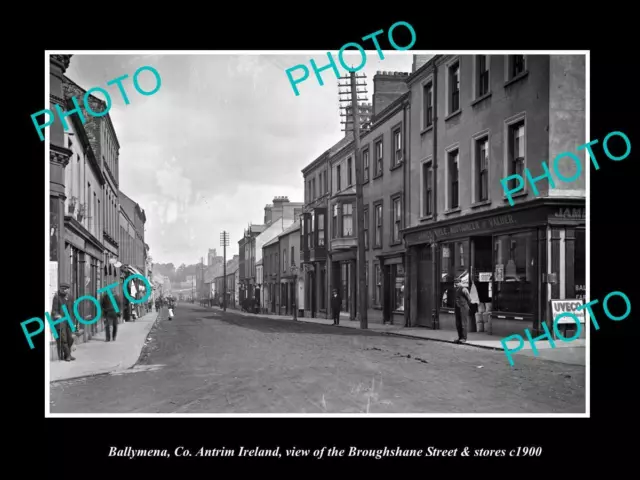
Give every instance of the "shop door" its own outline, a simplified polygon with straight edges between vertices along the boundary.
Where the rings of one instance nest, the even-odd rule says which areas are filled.
[[[417,268],[418,278],[418,286],[417,291],[418,295],[417,304],[418,308],[417,317],[417,321],[418,325],[430,328],[435,328],[432,312],[433,306],[433,271],[432,250],[430,245],[418,250],[418,264]]]
[[[392,296],[392,292],[395,288],[395,284],[391,276],[391,266],[385,265],[382,268],[383,280],[382,278],[383,286],[382,284],[383,298],[383,321],[388,322],[392,320],[391,315],[392,307],[391,303]]]

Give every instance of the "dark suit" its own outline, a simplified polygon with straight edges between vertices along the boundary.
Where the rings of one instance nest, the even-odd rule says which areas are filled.
[[[71,358],[71,348],[74,342],[72,331],[68,321],[64,321],[55,325],[56,331],[58,337],[56,340],[59,360],[65,360]],[[57,317],[64,317],[68,314],[69,318],[73,318],[74,312],[72,303],[68,296],[65,300],[59,293],[54,297],[51,311],[51,315],[54,320]],[[65,304],[67,312],[66,314],[62,307]]]
[[[338,293],[334,296],[332,292],[331,299],[331,305],[332,313],[334,324],[339,324],[340,311],[341,307],[342,301],[340,294]]]

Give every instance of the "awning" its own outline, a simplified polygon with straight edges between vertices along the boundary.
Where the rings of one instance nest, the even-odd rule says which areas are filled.
[[[132,273],[143,276],[141,272],[140,272],[134,267],[130,265],[123,265],[122,268],[131,272]]]

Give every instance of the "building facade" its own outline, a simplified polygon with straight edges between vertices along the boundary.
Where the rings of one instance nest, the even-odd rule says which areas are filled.
[[[74,114],[68,120],[69,130],[65,132],[66,144],[72,155],[65,171],[65,205],[66,209],[64,219],[65,231],[64,254],[69,261],[69,275],[67,279],[70,285],[70,296],[75,299],[88,295],[95,298],[99,297],[97,291],[102,288],[103,268],[103,248],[102,240],[103,224],[102,191],[106,182],[80,119]],[[83,332],[80,340],[86,341],[105,328],[101,317],[97,322],[85,327],[75,319],[76,329]],[[93,320],[98,312],[93,302],[82,302],[77,309],[84,320]],[[67,100],[67,109],[73,109],[73,104]]]
[[[282,315],[293,315],[294,309],[300,306],[300,299],[303,303],[305,298],[299,299],[300,284],[304,285],[304,276],[300,274],[299,264],[300,258],[300,223],[296,221],[278,236],[279,251],[280,255],[279,275],[280,289],[280,310],[278,313]]]
[[[405,168],[409,161],[406,140],[409,123],[408,119],[410,102],[406,82],[408,74],[397,72],[386,72],[374,76],[374,115],[369,128],[361,137],[363,173],[363,189],[366,273],[368,320],[373,322],[405,324],[405,250],[402,233],[404,228],[405,192]]]
[[[275,237],[263,246],[263,288],[264,292],[263,301],[263,308],[265,308],[267,313],[274,314],[280,312],[280,287],[279,250],[280,252],[279,238]]]
[[[304,300],[304,316],[312,318],[329,318],[331,314],[328,310],[329,286],[327,271],[328,233],[327,227],[328,203],[330,196],[330,181],[329,176],[331,172],[329,160],[331,151],[327,150],[302,170],[305,188],[305,203],[300,221],[300,237],[301,256],[298,262],[302,268],[300,274],[304,279],[305,290],[302,296]],[[345,143],[349,142],[348,138]]]
[[[411,90],[410,127],[410,162],[405,177],[408,205],[404,238],[407,249],[406,276],[409,291],[405,303],[410,325],[454,330],[454,281],[461,278],[478,291],[481,313],[493,335],[523,334],[525,328],[541,334],[541,320],[551,326],[550,299],[581,298],[585,287],[585,177],[567,184],[555,178],[555,188],[550,188],[547,179],[535,183],[540,195],[535,195],[529,182],[517,196],[515,206],[510,206],[499,181],[510,174],[522,174],[527,167],[534,178],[544,174],[541,160],[553,171],[552,159],[563,151],[575,152],[585,166],[583,151],[576,151],[576,146],[586,143],[585,106],[585,57],[578,55],[437,55],[415,71],[407,81]],[[567,178],[575,174],[575,166],[565,157],[558,168]],[[476,331],[476,323],[470,322],[469,331]]]

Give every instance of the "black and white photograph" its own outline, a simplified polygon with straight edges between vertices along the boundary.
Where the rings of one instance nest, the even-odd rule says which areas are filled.
[[[32,116],[34,141],[42,141],[48,160],[46,317],[22,327],[28,342],[44,343],[46,417],[410,417],[590,417],[589,354],[593,320],[591,309],[588,196],[590,177],[599,175],[594,158],[605,168],[618,168],[631,144],[623,131],[603,134],[590,146],[589,51],[470,50],[430,51],[365,45],[366,51],[130,51],[46,51],[46,109]],[[601,325],[623,317],[629,284],[619,284],[613,297],[598,296],[597,319]]]

